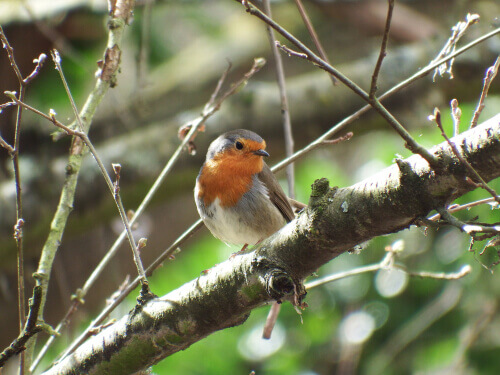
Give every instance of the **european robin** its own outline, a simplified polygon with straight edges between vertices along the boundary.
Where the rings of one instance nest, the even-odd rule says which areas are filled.
[[[242,251],[249,245],[255,245],[278,230],[294,218],[294,213],[287,197],[268,166],[262,158],[270,156],[265,150],[267,144],[260,136],[249,130],[240,129],[224,133],[212,142],[208,149],[205,162],[201,168],[196,180],[195,199],[199,214],[207,227],[215,237],[229,244],[244,245]]]

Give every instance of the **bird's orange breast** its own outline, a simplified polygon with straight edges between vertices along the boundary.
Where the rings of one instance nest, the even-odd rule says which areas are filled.
[[[198,178],[198,197],[203,199],[205,206],[209,205],[218,197],[221,207],[231,207],[237,204],[243,195],[251,188],[253,175],[262,171],[263,163],[262,156],[250,154],[243,155],[235,150],[226,150],[223,154],[215,155],[212,159],[205,162]]]

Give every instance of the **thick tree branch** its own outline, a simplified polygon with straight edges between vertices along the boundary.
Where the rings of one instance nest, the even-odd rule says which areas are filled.
[[[254,252],[236,257],[214,267],[207,275],[201,276],[164,296],[153,300],[136,309],[83,344],[77,350],[45,373],[50,374],[100,373],[129,374],[153,364],[218,330],[242,324],[252,309],[275,300],[289,300],[299,305],[304,294],[302,281],[322,265],[358,244],[376,236],[395,232],[405,228],[434,209],[442,207],[474,188],[466,180],[466,169],[455,156],[448,143],[444,142],[429,151],[443,163],[443,167],[438,174],[418,154],[401,161],[373,176],[352,186],[340,189],[330,188],[326,179],[317,180],[313,185],[309,205],[296,219],[258,246]],[[452,139],[465,159],[488,181],[500,176],[500,114],[485,123]]]

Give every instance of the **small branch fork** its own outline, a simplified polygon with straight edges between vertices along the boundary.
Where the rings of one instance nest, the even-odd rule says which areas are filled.
[[[373,107],[393,128],[406,142],[406,147],[411,151],[420,155],[435,169],[439,169],[440,165],[436,157],[432,155],[422,146],[418,144],[410,134],[398,121],[380,102],[376,97],[371,98],[365,91],[339,71],[315,54],[307,47],[295,37],[270,18],[247,0],[240,0],[248,13],[257,17],[270,26],[296,46],[302,53],[299,55],[303,57],[335,77]]]
[[[44,324],[37,324],[37,318],[40,308],[42,293],[42,288],[39,286],[35,286],[33,290],[33,295],[30,301],[28,318],[24,327],[20,335],[0,354],[0,369],[6,363],[8,359],[23,352],[26,348],[25,347],[26,342],[33,336],[44,329]]]

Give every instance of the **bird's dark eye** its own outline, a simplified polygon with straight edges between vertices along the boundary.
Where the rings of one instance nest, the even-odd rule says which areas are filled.
[[[243,149],[244,146],[242,145],[244,144],[239,141],[238,140],[235,144],[235,147],[239,150]]]

